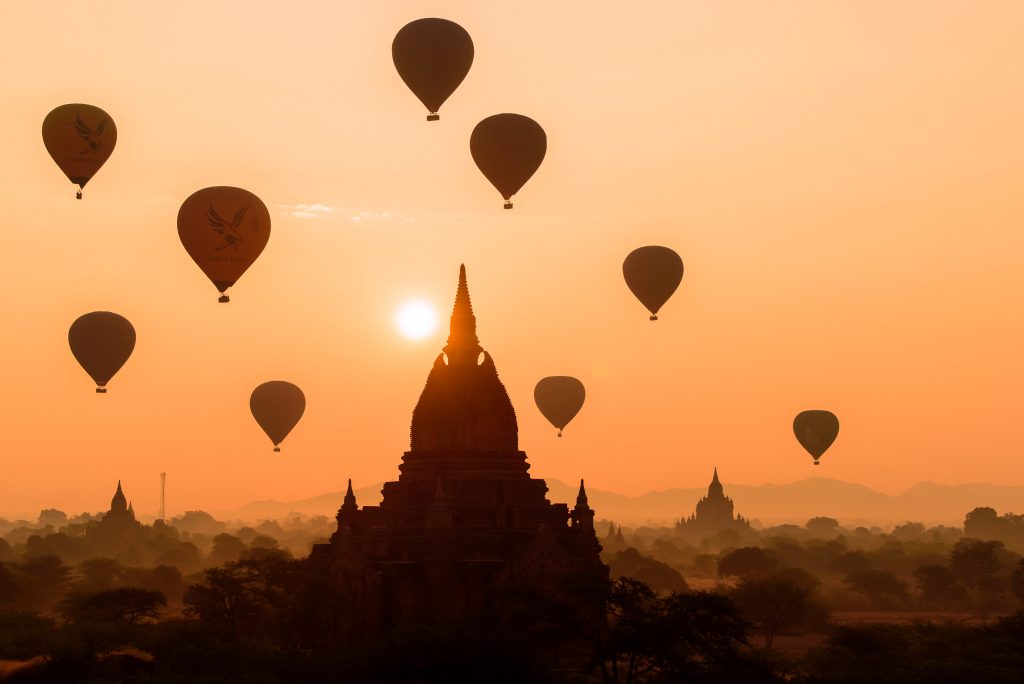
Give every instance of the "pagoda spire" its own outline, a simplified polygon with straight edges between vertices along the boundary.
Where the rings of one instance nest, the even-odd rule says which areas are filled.
[[[343,507],[348,506],[355,508],[358,508],[356,501],[353,490],[352,485],[351,478],[348,479],[347,490],[343,502]]]
[[[589,507],[583,479],[581,479],[580,487],[575,507],[571,511],[570,516],[572,523],[572,527],[588,531],[592,535],[596,536],[594,528],[594,520],[595,514],[593,510]]]
[[[359,511],[352,487],[351,479],[349,479],[346,493],[342,504],[336,516],[339,532],[346,527],[350,529],[354,526],[359,516]]]
[[[712,481],[708,490],[708,497],[713,498],[720,498],[724,497],[724,490],[717,473],[717,467],[715,467]]]
[[[581,478],[580,486],[576,502],[576,508],[588,508],[588,501],[584,485],[584,480]]]
[[[452,314],[450,320],[450,333],[446,345],[443,349],[449,360],[449,365],[477,365],[477,358],[483,350],[476,335],[476,322],[468,289],[465,267],[463,263],[460,267],[460,275]]]
[[[112,511],[116,510],[123,511],[127,510],[127,501],[122,489],[121,482],[119,479],[116,491],[111,501],[111,509]]]

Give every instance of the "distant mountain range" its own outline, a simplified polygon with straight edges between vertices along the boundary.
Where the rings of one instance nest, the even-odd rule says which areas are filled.
[[[815,515],[834,517],[845,525],[889,525],[910,521],[961,526],[966,513],[978,506],[991,506],[1001,514],[1007,512],[1024,513],[1024,487],[983,484],[943,485],[922,481],[896,497],[878,492],[862,485],[816,477],[788,484],[745,485],[724,483],[726,495],[734,499],[737,514],[764,524],[793,523],[802,524]],[[611,520],[628,526],[670,524],[694,511],[695,503],[708,492],[706,488],[679,488],[652,492],[639,496],[628,496],[587,487],[588,499],[599,520]],[[220,515],[248,520],[283,518],[291,512],[333,516],[342,502],[344,491],[339,491],[291,502],[268,500],[253,502],[236,511],[226,512]],[[574,504],[579,487],[548,478],[548,500]],[[354,490],[359,505],[377,505],[381,499],[381,487],[379,483]]]

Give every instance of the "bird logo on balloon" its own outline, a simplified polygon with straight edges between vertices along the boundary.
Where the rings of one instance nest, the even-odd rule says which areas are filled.
[[[237,250],[241,244],[242,240],[242,236],[238,229],[248,209],[248,206],[242,207],[234,216],[230,223],[221,217],[211,203],[209,208],[207,217],[212,229],[220,236],[223,242],[215,248],[215,251],[220,251],[230,246],[232,249]]]
[[[79,152],[79,154],[97,154],[100,150],[102,146],[102,142],[101,138],[107,123],[106,119],[100,121],[97,125],[94,131],[84,122],[80,116],[76,116],[74,124],[76,130],[79,136],[88,144],[87,148]]]

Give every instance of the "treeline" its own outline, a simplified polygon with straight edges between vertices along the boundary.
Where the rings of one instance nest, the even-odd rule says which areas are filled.
[[[965,536],[964,530],[948,527],[926,528],[918,523],[904,523],[887,532],[864,528],[844,529],[833,519],[821,517],[809,520],[804,526],[786,525],[761,530],[725,531],[693,543],[672,528],[643,528],[623,531],[613,526],[603,541],[605,561],[611,566],[614,575],[640,577],[663,592],[685,586],[684,577],[697,587],[728,589],[744,581],[779,575],[799,576],[799,583],[813,585],[815,600],[828,610],[847,611],[887,610],[892,611],[957,611],[983,614],[1006,614],[1015,610],[1024,596],[1024,567],[1019,553],[998,540]],[[977,509],[966,516],[966,530],[979,531],[972,523],[983,509]]]
[[[176,581],[163,588],[153,575],[120,566],[113,561],[91,562],[61,572],[53,561],[34,567],[50,577],[64,575],[61,598],[45,606],[13,608],[0,599],[0,660],[8,663],[10,682],[354,682],[373,684],[474,681],[499,682],[590,682],[603,684],[673,682],[845,684],[855,682],[1017,682],[1024,663],[1024,612],[972,626],[954,623],[899,625],[825,626],[823,643],[796,658],[761,646],[772,639],[770,620],[783,620],[799,594],[813,601],[813,587],[790,590],[807,579],[802,573],[773,570],[744,579],[728,591],[683,590],[660,593],[635,578],[604,581],[569,576],[547,590],[510,584],[494,595],[495,612],[471,623],[412,628],[376,641],[332,641],[325,630],[324,607],[345,610],[321,575],[283,551],[249,551],[243,559],[205,570],[180,593],[180,610],[171,610],[164,590],[177,591]],[[554,636],[567,634],[588,645],[594,656],[587,673],[552,670],[543,657]],[[604,617],[595,623],[583,608],[597,605]]]

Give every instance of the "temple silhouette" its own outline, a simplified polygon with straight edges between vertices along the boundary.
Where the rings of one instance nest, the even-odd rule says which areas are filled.
[[[544,592],[569,576],[607,579],[609,570],[598,557],[601,550],[594,528],[594,511],[589,507],[582,479],[575,507],[546,500],[547,484],[530,476],[526,453],[519,449],[516,414],[490,355],[479,345],[464,265],[460,272],[447,343],[434,362],[412,416],[410,448],[402,458],[398,480],[383,484],[381,505],[359,507],[350,484],[337,515],[338,527],[328,543],[314,545],[309,563],[328,579],[337,611],[331,611],[329,630],[338,638],[368,638],[401,628],[450,625],[483,617],[498,619],[495,597],[504,587],[527,585]]]
[[[725,530],[745,531],[750,529],[750,523],[740,515],[734,516],[734,504],[731,498],[724,495],[724,490],[715,467],[712,481],[709,486],[707,495],[699,500],[696,506],[695,513],[677,523],[676,530],[685,536],[695,538],[701,538]]]
[[[146,536],[144,526],[136,520],[133,506],[127,500],[123,492],[121,482],[118,481],[117,488],[111,501],[110,508],[96,524],[88,528],[86,536],[98,551],[102,551],[114,555],[137,543]]]

